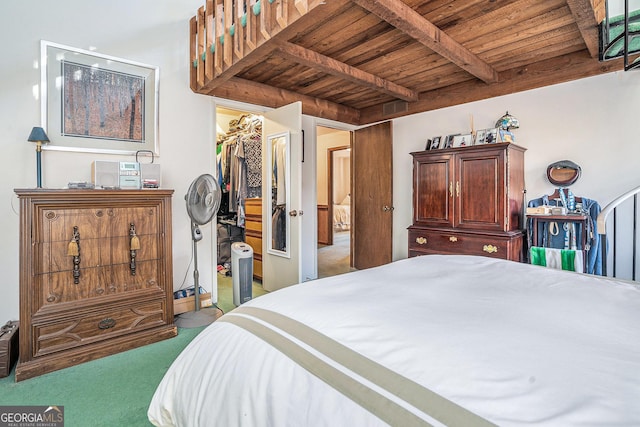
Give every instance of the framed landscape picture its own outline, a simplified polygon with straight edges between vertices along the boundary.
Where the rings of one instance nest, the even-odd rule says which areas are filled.
[[[42,126],[52,141],[42,148],[53,150],[97,152],[116,154],[134,154],[142,149],[159,155],[157,143],[159,71],[156,67],[44,41],[41,41],[41,99]]]

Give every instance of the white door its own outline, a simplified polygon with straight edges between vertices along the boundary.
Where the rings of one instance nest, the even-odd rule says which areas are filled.
[[[272,291],[301,282],[300,271],[300,259],[302,215],[302,190],[301,167],[303,147],[302,122],[302,103],[296,102],[264,114],[262,134],[263,159],[263,249],[262,253],[263,269],[262,285],[265,290]]]

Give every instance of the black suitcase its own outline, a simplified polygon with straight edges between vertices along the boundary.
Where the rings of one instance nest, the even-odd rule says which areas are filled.
[[[18,337],[19,321],[8,321],[5,325],[0,328],[0,378],[9,376],[12,368],[18,357]]]

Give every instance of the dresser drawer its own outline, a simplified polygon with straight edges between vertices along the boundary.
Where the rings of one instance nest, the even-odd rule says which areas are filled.
[[[80,311],[77,316],[67,316],[57,321],[49,319],[42,323],[34,319],[33,326],[34,345],[32,357],[38,357],[53,353],[102,341],[166,324],[164,299],[153,301],[135,302],[129,305],[94,311]]]
[[[248,220],[248,218],[245,222],[245,228],[247,233],[252,231],[256,233],[257,234],[261,234],[262,232],[262,223],[260,219],[259,221],[253,220]]]
[[[254,254],[262,254],[262,240],[259,238],[254,237],[246,234],[245,238],[245,242],[253,248]]]
[[[504,259],[512,259],[514,248],[520,245],[514,244],[512,237],[508,237],[467,233],[425,230],[409,230],[409,255],[414,256],[425,254],[453,254],[480,255]]]
[[[262,214],[262,198],[249,198],[245,200],[245,215],[250,216],[255,216],[261,218]]]
[[[253,275],[255,279],[261,280],[262,278],[262,260],[256,259],[254,259],[253,264]]]

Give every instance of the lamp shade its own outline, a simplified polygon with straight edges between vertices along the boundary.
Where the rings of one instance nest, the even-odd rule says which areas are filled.
[[[37,141],[44,143],[50,142],[50,141],[43,128],[41,127],[33,127],[33,128],[28,138],[28,141],[33,142],[39,142]]]
[[[519,128],[519,123],[518,119],[511,115],[510,115],[507,110],[506,114],[501,117],[496,123],[495,127],[500,128],[507,130],[511,129],[515,129]]]

